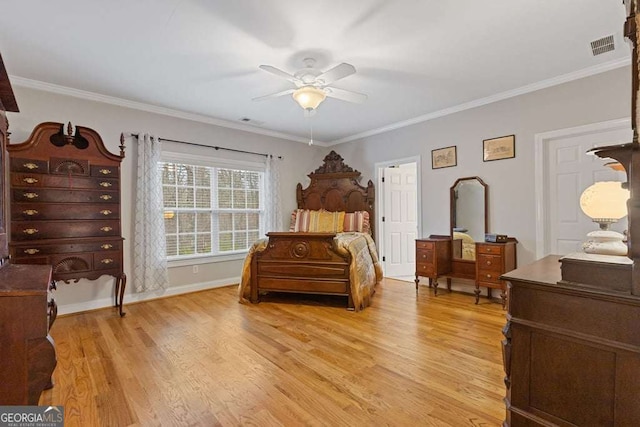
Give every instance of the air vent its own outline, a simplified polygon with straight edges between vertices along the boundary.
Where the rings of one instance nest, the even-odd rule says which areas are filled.
[[[591,46],[593,55],[595,56],[611,51],[615,50],[613,35],[610,35],[591,42]]]
[[[249,117],[243,117],[239,119],[239,121],[256,126],[260,126],[264,124],[264,122],[248,118]]]

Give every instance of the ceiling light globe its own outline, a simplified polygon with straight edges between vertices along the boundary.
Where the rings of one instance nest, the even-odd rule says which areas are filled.
[[[326,94],[321,90],[315,87],[311,86],[305,86],[296,90],[292,95],[294,99],[303,109],[308,110],[312,110],[317,108],[320,104],[326,98]]]

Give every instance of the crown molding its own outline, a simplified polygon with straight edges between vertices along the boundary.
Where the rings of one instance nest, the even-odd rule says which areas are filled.
[[[357,140],[409,126],[489,104],[558,85],[623,67],[631,64],[631,56],[611,61],[507,91],[489,96],[420,116],[342,138],[330,142],[314,140],[313,145],[323,147],[328,147]],[[69,96],[148,112],[183,119],[252,133],[296,142],[309,143],[307,138],[242,124],[207,116],[182,111],[100,94],[11,75],[10,80],[13,85]]]
[[[598,74],[626,66],[631,65],[631,56],[624,58],[607,62],[570,73],[544,80],[518,88],[468,102],[410,119],[394,123],[378,128],[349,136],[329,142],[327,145],[332,146],[376,135],[445,116],[518,96]]]
[[[309,143],[307,138],[250,126],[216,118],[153,105],[101,94],[35,80],[24,78],[18,76],[10,75],[10,80],[12,85],[49,92],[62,95],[134,109],[167,116],[238,130],[271,137],[304,143]],[[325,141],[314,141],[314,145],[328,146]]]

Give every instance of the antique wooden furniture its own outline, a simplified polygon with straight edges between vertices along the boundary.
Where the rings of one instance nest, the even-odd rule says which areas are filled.
[[[562,270],[571,271],[578,266],[573,259],[561,269],[558,256],[550,256],[502,276],[509,281],[509,310],[504,330],[503,355],[507,393],[505,426],[572,426],[576,425],[615,426],[637,425],[640,418],[640,297],[640,148],[637,130],[637,95],[639,84],[637,31],[639,17],[636,0],[625,0],[628,15],[624,30],[625,36],[632,41],[632,119],[633,141],[616,146],[594,148],[592,152],[600,157],[616,159],[625,169],[631,196],[629,202],[628,241],[631,272],[620,271],[608,278],[613,266],[603,268],[604,273],[596,271],[598,265],[589,266],[590,276],[586,284],[573,281],[578,276],[572,272],[568,281],[563,275]]]
[[[20,265],[11,263],[0,269],[0,356],[2,360],[0,367],[0,405],[37,405],[42,390],[52,386],[51,376],[56,365],[54,343],[48,333],[57,313],[54,300],[47,295],[51,281],[51,266],[37,265]]]
[[[37,405],[42,390],[51,386],[51,375],[56,365],[55,352],[53,342],[48,334],[49,329],[55,319],[56,311],[55,301],[49,299],[48,292],[51,281],[51,266],[27,266],[12,264],[8,259],[7,228],[8,221],[6,193],[7,162],[5,148],[8,141],[8,124],[4,111],[18,112],[18,108],[13,94],[3,62],[0,56],[0,361],[0,405]]]
[[[500,243],[476,242],[476,249],[477,256],[476,263],[476,287],[475,291],[476,299],[476,305],[479,301],[480,292],[480,287],[486,287],[491,297],[491,289],[500,289],[503,308],[505,308],[507,283],[499,277],[504,273],[516,269],[516,242],[512,240],[504,243]]]
[[[443,275],[451,272],[451,239],[446,236],[442,238],[416,239],[416,292],[418,288],[419,276],[426,277],[429,279],[429,287],[433,286],[435,281],[436,293],[437,291],[437,282],[439,275]],[[450,280],[448,284],[450,287]]]
[[[611,426],[637,425],[640,418],[640,298],[631,294],[631,282],[625,291],[600,287],[561,283],[559,256],[549,256],[541,260],[506,274],[502,277],[509,281],[508,321],[504,329],[503,354],[507,390],[505,426]]]
[[[90,128],[77,126],[74,134],[70,122],[65,135],[63,123],[46,122],[38,125],[25,143],[8,145],[10,168],[11,209],[11,233],[10,252],[13,262],[28,264],[47,264],[53,266],[53,279],[67,282],[84,278],[93,280],[103,275],[115,276],[115,302],[121,316],[125,314],[122,309],[126,278],[123,269],[123,240],[121,236],[120,193],[120,165],[124,155],[124,145],[120,146],[120,155],[111,154],[105,147],[98,133]]]
[[[450,189],[450,220],[451,227],[449,235],[431,235],[428,239],[416,239],[416,293],[419,289],[420,276],[429,278],[429,286],[434,288],[434,294],[438,295],[438,277],[447,278],[447,287],[450,291],[452,278],[473,281],[475,287],[476,305],[479,301],[480,287],[486,287],[490,299],[492,289],[500,289],[503,307],[506,300],[506,282],[499,279],[500,275],[516,267],[516,240],[510,237],[506,243],[488,243],[483,241],[488,229],[488,185],[477,176],[457,179]]]
[[[266,250],[256,253],[252,260],[251,271],[251,302],[259,302],[261,293],[272,291],[295,293],[338,295],[347,297],[349,309],[354,309],[349,274],[350,256],[337,253],[334,246],[335,233],[271,232],[267,234],[269,240]],[[311,182],[305,190],[299,182],[296,189],[298,208],[302,209],[352,212],[361,211],[368,211],[373,234],[374,212],[374,190],[371,180],[365,188],[357,184],[361,174],[344,164],[342,157],[332,151],[324,158],[324,164],[309,175]]]

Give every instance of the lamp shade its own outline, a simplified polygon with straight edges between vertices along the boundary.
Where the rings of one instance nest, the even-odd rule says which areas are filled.
[[[313,86],[303,86],[295,91],[292,95],[294,99],[303,109],[308,110],[312,110],[318,107],[321,102],[326,98],[325,92]]]
[[[628,214],[626,203],[630,196],[629,190],[622,188],[622,183],[611,181],[605,181],[603,182],[596,182],[585,190],[580,197],[580,206],[583,212],[597,223],[600,220],[610,220],[610,222],[614,222],[624,217]]]

